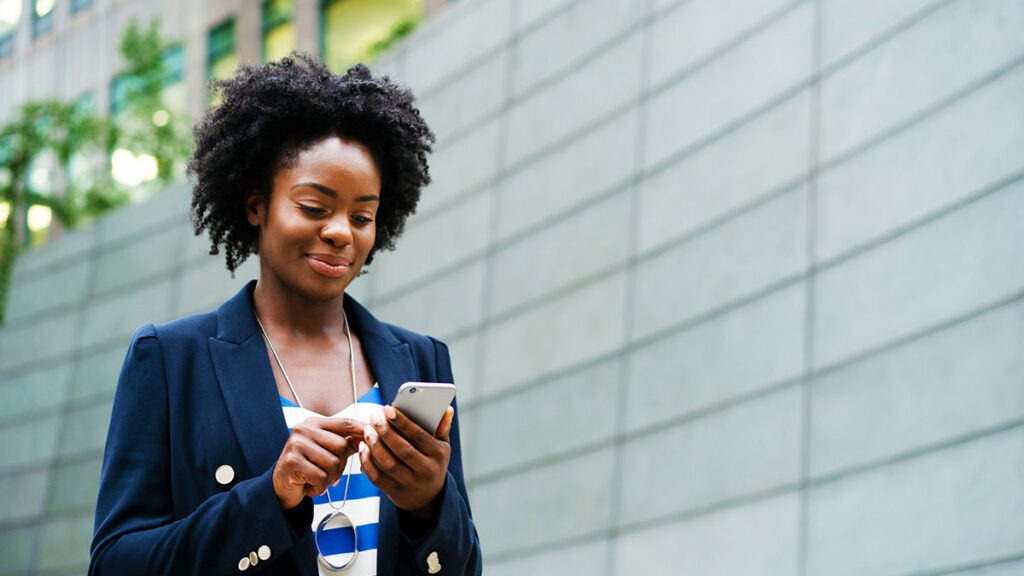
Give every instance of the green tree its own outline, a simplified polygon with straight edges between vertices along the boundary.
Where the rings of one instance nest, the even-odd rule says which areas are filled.
[[[168,80],[164,57],[170,45],[160,36],[158,20],[143,29],[132,21],[123,35],[120,47],[124,68],[120,76],[125,79],[122,107],[114,121],[95,114],[87,105],[48,100],[23,104],[13,120],[0,127],[0,324],[5,317],[7,296],[15,259],[22,248],[33,241],[27,216],[31,207],[38,206],[49,208],[54,219],[64,227],[73,227],[94,216],[125,204],[129,198],[129,190],[112,177],[111,159],[115,150],[122,149],[155,157],[157,166],[156,181],[164,184],[175,178],[189,153],[189,119],[169,109],[164,101],[163,90]],[[45,189],[39,189],[31,176],[38,163],[45,163],[48,176]]]

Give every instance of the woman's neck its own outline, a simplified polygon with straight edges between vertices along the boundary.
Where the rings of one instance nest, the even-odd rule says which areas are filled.
[[[291,334],[308,338],[325,335],[337,336],[344,332],[343,294],[331,300],[325,301],[312,301],[284,288],[265,281],[261,278],[257,282],[253,295],[253,303],[255,312],[265,326],[275,326]]]

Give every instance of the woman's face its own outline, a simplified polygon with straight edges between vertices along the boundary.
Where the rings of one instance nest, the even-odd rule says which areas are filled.
[[[260,282],[308,299],[323,301],[341,296],[346,288],[358,275],[374,245],[381,182],[379,172],[368,150],[361,144],[330,136],[298,154],[291,166],[280,168],[274,175],[270,200],[265,203],[254,193],[246,203],[249,223],[259,227]]]

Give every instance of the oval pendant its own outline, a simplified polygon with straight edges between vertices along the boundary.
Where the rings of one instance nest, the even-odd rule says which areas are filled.
[[[318,561],[327,571],[338,572],[343,571],[349,568],[354,564],[358,554],[358,536],[355,526],[347,514],[341,511],[335,511],[328,514],[320,521],[314,534],[314,538],[318,553]],[[353,551],[347,561],[341,564],[334,564],[325,556],[321,547],[321,542],[324,532],[329,529],[342,529],[346,527],[352,529],[353,545]]]

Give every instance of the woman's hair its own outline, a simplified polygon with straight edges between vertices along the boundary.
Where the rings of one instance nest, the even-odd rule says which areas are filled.
[[[269,202],[274,174],[279,168],[292,165],[298,154],[326,137],[334,136],[363,144],[374,159],[381,177],[381,199],[376,218],[376,241],[365,263],[370,264],[377,249],[393,249],[409,215],[415,212],[421,189],[430,182],[426,155],[430,154],[435,137],[415,107],[412,93],[385,77],[374,77],[364,65],[353,66],[342,77],[332,73],[320,62],[308,54],[294,54],[279,61],[256,66],[243,65],[232,79],[213,81],[214,88],[220,90],[222,102],[207,113],[194,130],[195,148],[187,170],[195,179],[191,205],[193,229],[198,236],[205,228],[211,240],[210,254],[217,254],[223,246],[227,269],[233,272],[250,255],[257,252],[259,230],[247,222],[246,200],[253,191]]]

